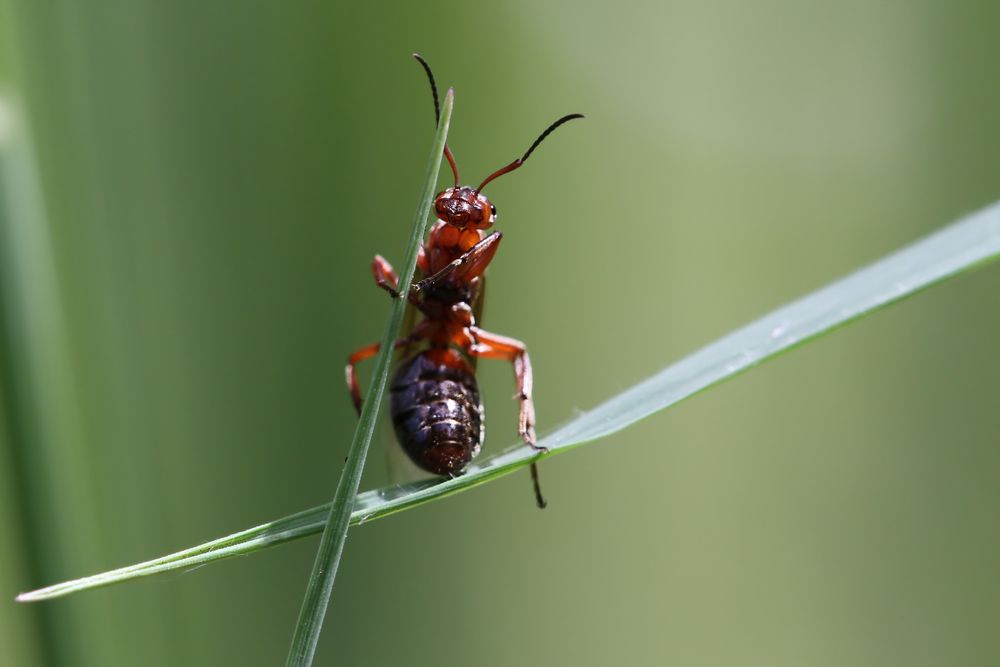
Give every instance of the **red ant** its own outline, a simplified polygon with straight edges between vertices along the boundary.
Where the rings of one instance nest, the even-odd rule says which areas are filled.
[[[520,167],[540,143],[560,125],[583,115],[569,114],[552,123],[519,158],[489,175],[478,187],[460,186],[457,165],[447,144],[443,150],[454,175],[454,185],[435,196],[434,209],[438,219],[418,254],[417,265],[423,277],[407,291],[407,300],[425,316],[410,333],[394,342],[397,350],[425,340],[429,346],[401,363],[390,384],[390,411],[398,441],[414,463],[430,473],[451,476],[459,474],[479,452],[484,441],[483,410],[473,364],[476,358],[499,358],[513,363],[519,403],[518,433],[524,442],[540,452],[548,451],[536,444],[531,365],[524,343],[478,328],[476,318],[483,294],[483,273],[494,257],[503,235],[498,230],[487,236],[485,232],[496,220],[497,210],[481,192],[493,180]],[[362,398],[357,379],[356,364],[378,353],[381,344],[373,343],[353,352],[346,367],[346,380],[356,409],[361,412]],[[377,285],[399,299],[397,273],[381,255],[376,255],[371,267]],[[419,54],[414,54],[428,76],[433,95],[436,121],[440,114],[436,82],[428,64]],[[538,507],[546,506],[540,490],[535,462],[530,466]]]

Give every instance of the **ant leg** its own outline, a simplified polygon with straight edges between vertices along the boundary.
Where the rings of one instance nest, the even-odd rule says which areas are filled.
[[[428,261],[424,243],[418,246],[417,267],[421,272],[426,274],[428,270]]]
[[[534,404],[531,397],[533,380],[529,356],[523,343],[514,339],[494,334],[473,326],[468,328],[469,334],[475,342],[465,349],[471,356],[504,359],[512,362],[518,391],[517,397],[520,401],[519,424],[519,434],[524,442],[540,453],[546,453],[547,448],[536,445]],[[537,506],[543,510],[547,504],[542,495],[538,476],[537,461],[531,461],[531,475]]]
[[[398,287],[398,276],[390,263],[385,258],[380,255],[376,255],[371,265],[374,278],[377,286],[382,289],[386,290],[393,298],[399,298],[400,294],[397,289]]]
[[[533,381],[530,359],[523,343],[518,340],[491,333],[477,327],[469,327],[469,332],[475,342],[466,349],[471,356],[506,360],[512,362],[517,386],[517,398],[520,403],[518,432],[523,441],[535,449],[544,450],[536,445],[535,427],[535,412],[531,394]]]
[[[360,417],[362,403],[362,398],[357,376],[356,366],[361,362],[377,354],[381,347],[381,342],[376,342],[358,349],[350,355],[345,370],[345,378],[353,402]],[[426,329],[418,325],[409,336],[398,338],[394,343],[394,350],[411,344],[426,337]]]
[[[377,354],[382,343],[376,342],[358,349],[351,355],[345,368],[345,375],[346,381],[352,400],[357,411],[360,417],[362,403],[362,398],[358,381],[356,367],[357,364]]]
[[[413,291],[420,292],[440,284],[446,280],[459,281],[468,281],[481,275],[492,260],[498,249],[502,236],[502,232],[495,232],[477,243],[471,248],[435,274],[414,284]]]

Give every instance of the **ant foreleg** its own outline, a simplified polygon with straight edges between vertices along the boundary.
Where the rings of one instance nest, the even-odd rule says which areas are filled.
[[[456,282],[463,281],[469,281],[481,275],[492,260],[503,237],[501,232],[495,232],[474,245],[467,251],[436,273],[414,284],[413,291],[418,293],[434,287],[448,280]]]
[[[373,260],[371,267],[376,284],[380,288],[386,290],[392,297],[398,299],[401,295],[398,289],[398,276],[390,263],[385,258],[380,255],[376,255]]]

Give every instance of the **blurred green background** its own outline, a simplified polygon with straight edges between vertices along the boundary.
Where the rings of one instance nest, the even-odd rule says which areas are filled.
[[[516,157],[550,120],[573,111],[589,116],[553,134],[524,169],[490,186],[506,241],[491,269],[486,327],[527,341],[536,371],[536,396],[542,433],[761,313],[826,283],[1000,196],[1000,6],[995,2],[640,2],[379,3],[0,0],[0,270],[3,312],[0,365],[0,663],[14,665],[276,665],[285,657],[317,544],[315,538],[200,569],[30,606],[12,603],[18,591],[156,556],[329,500],[356,419],[341,380],[345,355],[381,335],[388,304],[367,270],[375,251],[399,263],[434,127],[427,84],[410,52],[421,51],[458,95],[450,142],[470,182]],[[963,277],[807,346],[612,438],[542,465],[549,510],[534,509],[527,472],[351,532],[316,664],[988,665],[1000,661],[999,271],[995,266]],[[510,368],[482,363],[492,452],[516,440]],[[375,449],[363,487],[386,484],[382,451]]]

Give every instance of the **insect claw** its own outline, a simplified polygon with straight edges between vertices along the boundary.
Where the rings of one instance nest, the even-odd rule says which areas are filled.
[[[519,429],[519,434],[523,441],[533,449],[537,450],[544,449],[536,445],[536,436],[533,424],[524,424]]]
[[[401,297],[401,293],[386,282],[382,281],[378,281],[377,284],[378,286],[388,292],[392,298],[397,299]]]

